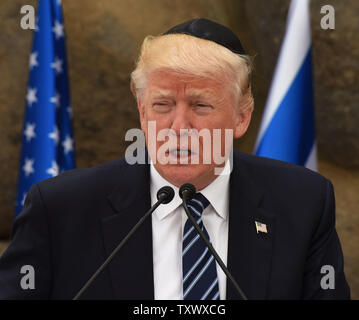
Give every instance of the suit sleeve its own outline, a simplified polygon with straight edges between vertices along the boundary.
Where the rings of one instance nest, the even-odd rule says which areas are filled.
[[[305,269],[303,299],[350,299],[350,290],[344,274],[344,266],[342,249],[335,227],[335,201],[333,187],[330,181],[326,180],[326,183],[323,210],[319,222],[313,235],[308,253]]]
[[[12,231],[11,240],[10,245],[0,258],[0,299],[48,299],[50,295],[51,283],[51,266],[50,237],[47,213],[42,201],[40,190],[38,185],[33,185],[29,191],[22,211],[15,220]],[[29,269],[33,268],[33,272]]]

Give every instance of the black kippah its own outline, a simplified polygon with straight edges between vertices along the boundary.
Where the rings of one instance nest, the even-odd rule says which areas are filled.
[[[222,25],[207,19],[201,18],[191,20],[178,25],[165,32],[164,35],[171,34],[185,34],[204,39],[212,41],[227,48],[233,52],[237,54],[246,54],[241,43],[237,36],[228,28]]]

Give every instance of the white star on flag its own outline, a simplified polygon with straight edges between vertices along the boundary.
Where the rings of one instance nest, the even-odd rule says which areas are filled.
[[[22,168],[25,173],[25,175],[27,178],[30,174],[35,172],[35,171],[33,167],[34,163],[34,159],[25,158],[25,163],[23,167],[24,168]]]
[[[58,39],[64,36],[64,29],[63,25],[56,20],[55,23],[55,24],[52,30],[55,33],[56,39]]]
[[[33,52],[30,54],[29,65],[30,70],[32,70],[32,68],[37,66],[39,65],[37,60],[38,52]]]
[[[55,61],[51,64],[51,66],[54,70],[55,68],[56,74],[57,75],[63,72],[62,65],[63,61],[57,57],[55,57]]]
[[[26,136],[26,140],[27,142],[31,141],[31,139],[36,137],[35,129],[36,125],[35,123],[26,123],[26,127],[24,131],[24,135]]]
[[[54,139],[56,145],[58,145],[59,139],[59,131],[57,127],[58,126],[55,126],[54,131],[50,133],[49,133],[48,137],[51,139]]]
[[[37,90],[36,88],[28,88],[27,94],[26,97],[27,102],[29,105],[31,107],[33,103],[37,102],[38,101],[36,96]]]
[[[57,0],[57,4],[60,6],[62,4],[62,0]]]
[[[64,149],[64,153],[67,154],[69,152],[73,150],[73,138],[72,140],[70,136],[67,136],[65,140],[62,143]]]
[[[60,105],[60,95],[57,91],[55,95],[55,96],[50,98],[50,102],[55,104],[57,109]]]
[[[57,161],[52,161],[52,167],[48,169],[47,169],[46,173],[50,174],[53,177],[57,176],[59,173],[59,168],[56,162]]]

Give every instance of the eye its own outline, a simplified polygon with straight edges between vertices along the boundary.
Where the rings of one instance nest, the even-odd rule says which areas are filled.
[[[202,115],[208,114],[213,108],[212,105],[206,103],[200,102],[194,104],[194,109],[197,114]]]
[[[170,111],[170,103],[165,101],[160,101],[158,102],[154,102],[152,105],[153,108],[156,112],[163,113]]]
[[[192,101],[192,106],[200,108],[212,108],[212,106],[210,102],[208,101],[202,100]]]

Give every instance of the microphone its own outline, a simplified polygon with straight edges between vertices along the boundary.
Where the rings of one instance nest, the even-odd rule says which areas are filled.
[[[167,204],[173,200],[175,194],[173,188],[169,186],[164,186],[158,190],[157,195],[158,200],[146,213],[138,222],[129,232],[126,236],[120,243],[112,252],[108,258],[105,261],[96,271],[76,295],[72,300],[78,300],[82,295],[95,280],[99,275],[113,259],[119,251],[132,236],[143,223],[157,208],[161,204]]]
[[[198,225],[195,219],[194,219],[187,206],[187,201],[192,199],[196,192],[195,186],[189,183],[186,183],[181,186],[179,190],[179,194],[183,201],[182,204],[188,217],[188,218],[195,229],[205,243],[208,248],[221,268],[237,291],[243,300],[248,300],[236,281],[227,268],[218,254],[201,229]]]

